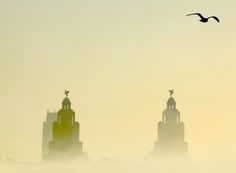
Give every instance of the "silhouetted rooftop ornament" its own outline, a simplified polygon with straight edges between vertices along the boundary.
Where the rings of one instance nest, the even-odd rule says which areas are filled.
[[[65,89],[65,93],[66,97],[68,97],[69,91]]]
[[[174,93],[174,89],[170,90],[169,89],[170,95],[171,97]]]

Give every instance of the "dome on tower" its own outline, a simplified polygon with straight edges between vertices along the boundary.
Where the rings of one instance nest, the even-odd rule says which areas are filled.
[[[170,109],[175,109],[176,107],[176,102],[172,96],[168,99],[167,104],[167,108]]]
[[[67,105],[72,103],[71,102],[69,98],[67,97],[65,97],[62,102],[63,105]]]
[[[65,95],[67,96],[63,99],[62,104],[62,109],[71,109],[71,102],[69,98],[68,99],[68,95],[69,91],[67,90],[65,90]]]
[[[173,97],[170,97],[167,102],[167,104],[171,105],[176,104],[176,102]]]

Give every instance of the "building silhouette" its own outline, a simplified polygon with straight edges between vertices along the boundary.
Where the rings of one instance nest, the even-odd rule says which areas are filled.
[[[52,127],[52,139],[49,143],[49,152],[47,158],[65,159],[69,159],[84,155],[82,151],[82,143],[79,139],[80,130],[80,126],[79,122],[75,121],[75,113],[71,108],[71,102],[68,96],[69,91],[65,91],[66,96],[63,100],[62,103],[62,107],[57,113],[57,117],[56,121],[53,122]]]
[[[52,128],[53,122],[57,120],[57,114],[54,110],[54,112],[47,111],[46,121],[43,122],[43,128],[42,145],[42,158],[46,158],[49,153],[49,143],[52,139]]]
[[[173,93],[173,90],[170,90],[170,97],[167,102],[167,106],[165,110],[163,111],[162,116],[162,121],[159,122],[157,132],[158,130],[158,139],[154,144],[154,152],[152,152],[156,155],[187,155],[187,148],[188,146],[184,139],[185,137],[184,124],[180,119],[180,113],[177,109],[176,106],[176,102],[174,98],[172,97]]]

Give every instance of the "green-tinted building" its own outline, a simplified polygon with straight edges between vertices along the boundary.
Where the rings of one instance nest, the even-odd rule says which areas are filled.
[[[71,102],[69,98],[68,97],[68,92],[64,92],[66,93],[66,97],[63,99],[62,103],[62,107],[57,113],[57,119],[54,123],[53,121],[52,136],[52,141],[50,141],[49,146],[49,158],[73,158],[78,156],[82,154],[82,142],[79,140],[80,126],[79,122],[75,121],[75,113],[71,108]]]

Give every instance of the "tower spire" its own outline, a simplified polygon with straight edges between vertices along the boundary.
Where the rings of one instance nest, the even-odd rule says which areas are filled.
[[[65,109],[71,109],[71,102],[69,98],[68,97],[69,91],[65,89],[65,93],[66,97],[63,99],[62,104],[62,108]]]
[[[170,95],[170,97],[167,102],[167,109],[176,109],[176,103],[173,97],[172,96],[174,92],[174,89],[170,90],[169,89]]]

